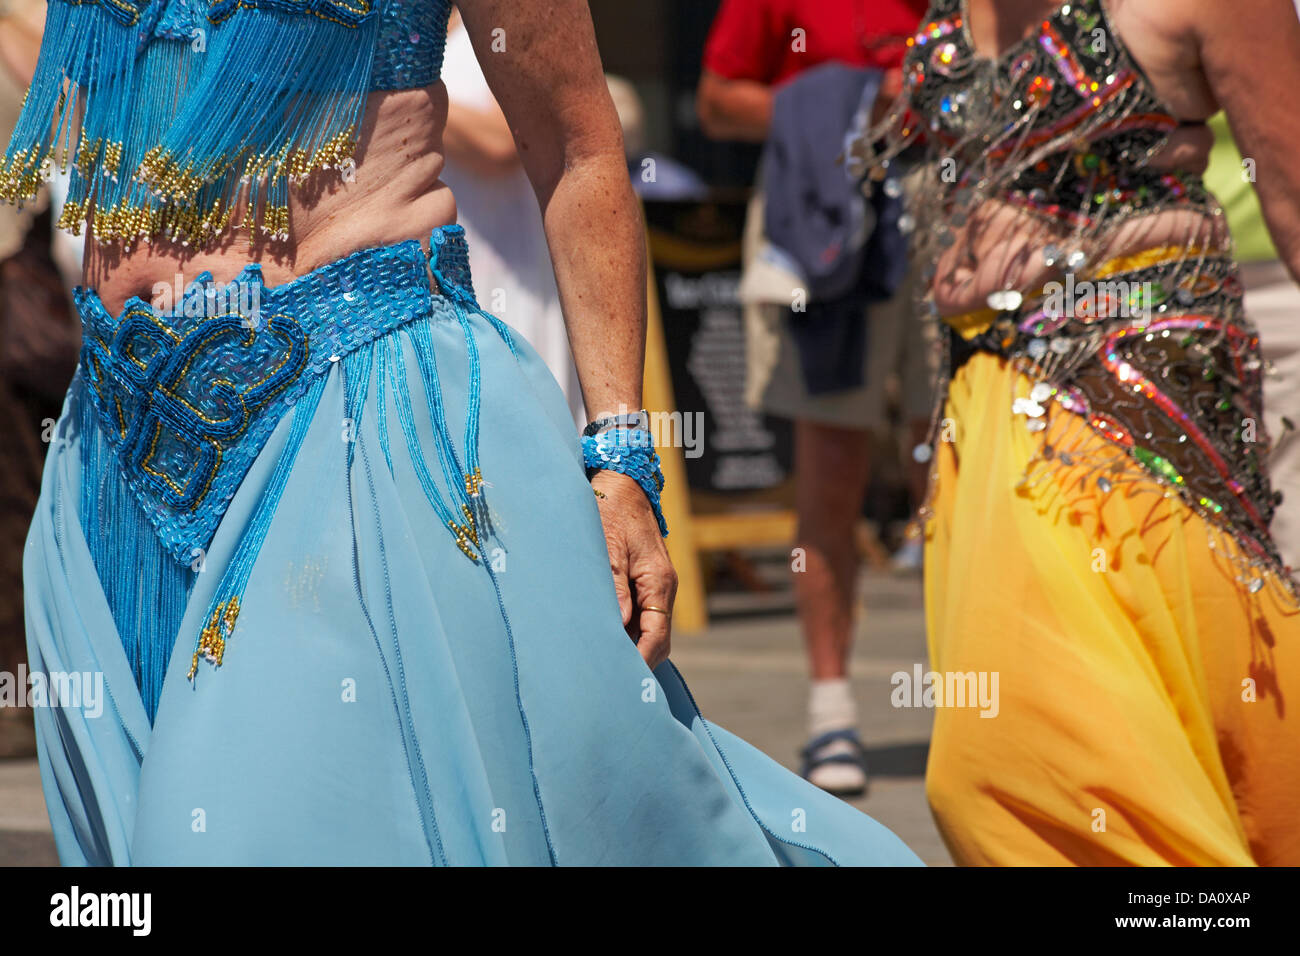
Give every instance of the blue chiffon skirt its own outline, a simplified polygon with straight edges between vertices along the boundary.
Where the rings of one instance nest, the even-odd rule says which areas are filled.
[[[433,292],[411,293],[419,308],[393,311],[394,278],[378,293],[367,284],[391,270],[428,279],[418,242],[342,259],[371,272],[328,289],[329,271],[265,293],[272,306],[298,317],[312,356],[279,412],[266,401],[267,434],[219,444],[210,532],[202,528],[207,499],[173,515],[148,485],[161,471],[205,467],[202,454],[187,463],[183,441],[164,456],[165,428],[137,455],[104,364],[136,356],[135,368],[153,368],[152,359],[117,334],[91,292],[78,295],[91,340],[55,433],[24,558],[31,670],[104,675],[103,713],[63,705],[36,710],[42,781],[60,857],[65,864],[835,864],[914,865],[920,862],[893,833],[704,719],[672,663],[649,670],[622,628],[600,521],[566,402],[548,370],[524,341],[474,306],[465,269],[444,258]],[[472,559],[446,519],[463,493],[447,475],[475,459],[484,479]],[[316,334],[338,317],[321,303],[388,316],[342,344]],[[240,598],[238,616],[215,660],[201,637],[234,582]],[[135,412],[170,421],[158,398],[166,374],[152,372],[122,393],[144,396]],[[464,241],[451,226],[435,235],[435,249]],[[213,386],[211,404],[230,411],[233,393]],[[188,486],[171,476],[162,492],[179,496]]]

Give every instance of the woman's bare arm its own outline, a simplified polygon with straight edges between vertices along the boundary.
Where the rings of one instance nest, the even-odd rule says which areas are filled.
[[[587,410],[593,416],[641,408],[646,314],[646,257],[643,222],[628,174],[618,119],[603,74],[586,0],[461,0],[460,9],[483,72],[511,127],[522,163],[537,193],[568,332]],[[668,652],[668,618],[660,613],[633,613],[646,606],[670,607],[677,583],[644,493],[629,477],[602,471],[592,484],[607,497],[600,503],[612,568],[625,622],[649,664],[658,664]]]
[[[1294,108],[1296,91],[1300,89],[1300,19],[1291,0],[1244,0],[1240,3],[1228,3],[1223,0],[1182,0],[1175,4],[1161,3],[1160,12],[1180,19],[1175,28],[1188,29],[1197,39],[1203,71],[1228,119],[1242,156],[1254,162],[1255,184],[1269,231],[1293,278],[1300,282],[1300,167],[1296,145],[1300,140],[1300,111]]]
[[[459,6],[486,78],[510,125],[524,167],[538,196],[586,408],[594,414],[624,406],[640,408],[646,295],[643,224],[627,170],[618,118],[604,80],[587,4],[581,0],[520,3],[515,0],[469,0]]]

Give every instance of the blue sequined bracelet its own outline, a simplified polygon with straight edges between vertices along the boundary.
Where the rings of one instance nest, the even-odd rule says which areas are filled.
[[[583,435],[581,439],[585,466],[589,478],[602,469],[612,471],[632,477],[643,489],[655,514],[662,537],[667,536],[668,530],[662,510],[660,496],[664,483],[660,460],[654,448],[653,437],[649,431],[641,428],[613,428],[594,435]]]

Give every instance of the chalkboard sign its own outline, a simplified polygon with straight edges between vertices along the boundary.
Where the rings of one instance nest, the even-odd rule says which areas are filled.
[[[678,419],[658,423],[657,441],[674,440],[682,448],[690,490],[728,496],[766,497],[762,494],[787,484],[792,472],[793,440],[790,422],[748,407],[744,399],[746,366],[743,310],[737,296],[741,272],[741,252],[747,197],[740,193],[715,201],[645,201],[655,291],[660,311]]]

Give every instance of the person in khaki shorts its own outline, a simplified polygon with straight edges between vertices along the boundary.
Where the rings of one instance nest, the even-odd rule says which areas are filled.
[[[810,665],[809,742],[804,751],[804,776],[825,790],[846,795],[865,791],[867,776],[848,677],[857,566],[854,530],[870,475],[870,432],[886,427],[887,384],[894,372],[901,376],[903,413],[920,434],[932,408],[922,326],[911,313],[913,278],[908,275],[890,300],[863,309],[866,340],[862,367],[853,384],[833,390],[805,375],[809,356],[801,354],[795,342],[803,281],[764,238],[764,192],[759,182],[746,225],[745,272],[740,296],[746,304],[748,400],[757,407],[794,420],[798,545],[807,561],[793,580]],[[859,3],[831,0],[813,7],[790,0],[723,0],[706,48],[697,105],[704,132],[716,139],[762,142],[768,140],[776,90],[795,76],[829,62],[881,70],[885,77],[877,101],[882,110],[901,87],[900,65],[906,41],[924,12],[925,2],[887,0]]]

